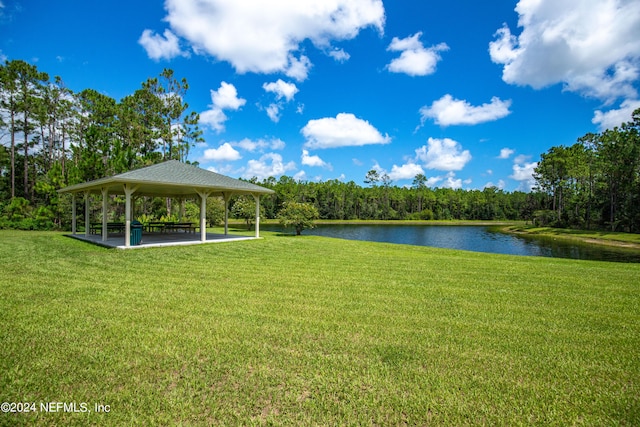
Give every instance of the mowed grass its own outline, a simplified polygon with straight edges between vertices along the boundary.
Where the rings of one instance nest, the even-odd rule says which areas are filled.
[[[0,231],[0,400],[4,402],[86,402],[91,412],[25,413],[0,414],[0,425],[586,425],[640,425],[640,265],[507,256],[400,245],[350,241],[311,236],[291,237],[266,233],[263,240],[125,251],[105,249],[52,233]],[[95,413],[94,404],[109,405],[110,413]]]

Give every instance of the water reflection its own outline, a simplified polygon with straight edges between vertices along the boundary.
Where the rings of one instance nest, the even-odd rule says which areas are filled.
[[[608,261],[623,262],[640,262],[640,251],[623,248],[617,248],[563,240],[550,237],[504,234],[495,228],[482,226],[447,226],[443,225],[431,226],[396,225],[322,225],[312,230],[305,230],[303,234],[310,234],[354,240],[358,240],[405,244],[504,254]],[[278,226],[263,226],[265,230],[280,231],[287,231]]]

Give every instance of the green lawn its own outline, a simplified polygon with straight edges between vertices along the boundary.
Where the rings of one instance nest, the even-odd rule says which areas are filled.
[[[496,255],[399,245],[339,240],[312,236],[290,237],[264,233],[265,239],[183,247],[142,249],[127,251],[105,249],[65,237],[58,233],[0,231],[0,401],[37,403],[36,413],[0,414],[0,425],[465,425],[640,425],[640,265]],[[41,402],[85,403],[91,412],[42,412]],[[110,413],[95,413],[95,404],[108,405]]]

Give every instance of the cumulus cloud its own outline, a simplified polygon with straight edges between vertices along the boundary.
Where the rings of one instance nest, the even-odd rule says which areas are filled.
[[[243,177],[248,178],[256,177],[259,179],[264,179],[272,176],[275,177],[280,176],[289,171],[297,169],[294,162],[289,162],[285,164],[281,155],[276,153],[266,153],[257,160],[253,159],[248,161]]]
[[[495,32],[496,39],[488,45],[492,61],[503,65],[503,80],[509,84],[528,85],[536,89],[563,82],[564,89],[611,103],[618,97],[635,98],[637,94],[633,84],[640,74],[640,2],[633,0],[586,0],[582,2],[550,0],[521,0],[516,7],[519,18],[518,26],[523,30],[516,37],[506,25]]]
[[[281,115],[281,105],[276,103],[273,103],[268,105],[265,109],[266,112],[268,116],[274,123],[278,123],[280,119]]]
[[[350,113],[340,113],[334,118],[329,117],[315,120],[311,120],[302,128],[301,133],[306,137],[306,142],[304,146],[311,149],[320,149],[350,146],[360,146],[372,144],[387,144],[392,140],[386,133],[384,136],[373,126],[367,121],[358,118],[354,115]]]
[[[309,71],[312,66],[312,64],[308,57],[302,54],[299,59],[294,57],[293,55],[289,55],[289,64],[288,68],[284,71],[285,75],[298,81],[303,81],[307,79]]]
[[[495,184],[492,182],[487,182],[484,186],[483,188],[489,188],[494,187],[500,190],[504,190],[506,186],[506,182],[504,180],[500,179],[501,180],[498,180],[497,184]]]
[[[225,143],[217,148],[211,149],[206,149],[204,152],[204,161],[233,161],[241,159],[242,157],[239,152],[232,147],[230,143]]]
[[[350,59],[350,54],[346,52],[342,49],[334,48],[329,51],[328,54],[331,57],[335,60],[339,62],[344,62]]]
[[[208,126],[219,133],[224,131],[224,123],[227,119],[227,117],[222,110],[231,110],[235,111],[241,108],[246,103],[246,99],[238,98],[237,90],[233,84],[230,84],[223,81],[219,89],[215,91],[211,89],[211,94],[212,104],[209,105],[210,109],[201,113],[200,114],[200,121],[203,125]]]
[[[211,96],[213,105],[221,109],[237,110],[245,104],[247,100],[240,98],[238,98],[238,94],[237,90],[233,84],[230,84],[223,81],[220,87],[217,91],[211,91]]]
[[[293,177],[294,180],[300,182],[304,181],[307,179],[306,172],[303,170],[298,171]]]
[[[332,166],[324,161],[319,156],[315,155],[310,155],[308,150],[302,149],[301,162],[304,165],[314,167],[322,167],[327,169],[332,170]]]
[[[200,113],[200,123],[205,126],[207,126],[219,133],[225,130],[224,123],[228,118],[221,109],[213,107],[209,110]]]
[[[146,50],[148,57],[156,61],[163,59],[171,59],[177,56],[187,56],[189,55],[181,50],[178,37],[172,32],[170,30],[166,29],[162,35],[157,34],[150,30],[145,29],[137,42]]]
[[[444,42],[426,49],[420,40],[423,32],[419,32],[411,36],[401,39],[395,36],[387,49],[389,51],[401,52],[400,57],[394,59],[387,65],[387,69],[391,72],[398,73],[404,73],[413,76],[423,76],[435,73],[437,63],[441,60],[440,52],[450,49]]]
[[[607,111],[596,110],[591,123],[597,124],[601,132],[607,129],[612,129],[615,127],[620,127],[621,123],[626,123],[632,121],[632,114],[636,109],[640,108],[640,100],[624,100],[621,104],[619,109],[614,109]]]
[[[450,94],[446,94],[440,99],[433,102],[431,106],[424,106],[420,110],[422,124],[428,119],[434,119],[435,123],[442,126],[457,125],[473,125],[485,122],[494,121],[507,116],[512,112],[509,109],[511,100],[503,101],[496,97],[492,97],[491,102],[483,104],[480,106],[473,106],[466,101],[462,100],[454,99]]]
[[[278,79],[276,82],[266,83],[263,84],[263,88],[266,92],[270,92],[275,94],[278,101],[284,98],[287,102],[291,101],[299,90],[295,84],[291,83],[284,82],[282,79]]]
[[[452,171],[461,170],[473,158],[468,150],[462,150],[462,146],[457,141],[447,138],[441,139],[429,138],[426,145],[415,150],[417,160],[422,162],[427,169],[433,169],[447,171]]]
[[[529,191],[533,188],[535,184],[535,180],[533,176],[535,168],[537,167],[537,162],[526,162],[524,156],[518,156],[513,166],[513,174],[508,177],[512,179],[520,182],[518,189],[522,191]]]
[[[514,155],[515,150],[508,148],[505,147],[500,150],[500,155],[497,157],[500,159],[508,159],[513,153]]]
[[[266,2],[262,0],[245,0],[241,2],[224,0],[165,0],[167,15],[164,20],[168,22],[173,32],[187,41],[197,54],[210,55],[221,61],[227,61],[239,72],[273,73],[280,72],[300,81],[305,79],[312,62],[307,57],[296,53],[301,51],[301,43],[309,39],[314,45],[324,51],[331,48],[331,42],[354,39],[363,28],[372,27],[382,33],[385,20],[385,15],[382,0],[306,0],[282,0],[275,2]]]
[[[281,111],[284,107],[285,103],[292,101],[296,93],[299,91],[295,84],[285,82],[279,78],[276,82],[266,83],[263,84],[263,89],[267,92],[274,93],[276,98],[276,102],[271,104],[265,108],[267,114],[272,121],[277,123],[279,120]]]
[[[439,176],[428,177],[427,180],[426,185],[429,187],[436,187],[438,183],[442,181],[443,179],[443,177]]]
[[[230,144],[231,146],[240,148],[246,151],[255,152],[261,152],[265,150],[282,150],[286,146],[285,142],[278,138],[264,139],[260,139],[254,140],[247,138],[245,138],[237,142],[231,141]]]
[[[462,187],[463,182],[461,178],[456,178],[454,173],[450,171],[447,175],[443,185],[442,186],[446,188],[457,189],[463,188]]]
[[[470,184],[472,180],[467,180],[463,181],[462,179],[456,177],[455,172],[450,172],[445,175],[441,176],[434,176],[427,178],[426,186],[431,187],[438,187],[445,188],[458,189],[462,188],[463,183]]]
[[[420,165],[410,162],[401,166],[393,165],[391,171],[389,172],[389,176],[393,181],[402,180],[414,179],[416,175],[420,174],[424,174],[424,170]]]

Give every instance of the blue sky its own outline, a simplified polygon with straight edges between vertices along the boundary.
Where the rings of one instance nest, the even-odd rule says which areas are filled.
[[[596,132],[630,120],[632,109],[640,107],[640,3],[636,0],[505,0],[391,1],[369,0],[168,0],[164,2],[0,0],[0,59],[24,59],[52,76],[59,75],[74,92],[90,87],[119,100],[139,88],[142,82],[169,67],[191,84],[185,100],[199,114],[206,142],[192,150],[189,160],[200,162],[203,167],[235,177],[291,176],[301,180],[352,180],[361,185],[370,168],[389,174],[395,185],[410,185],[416,173],[423,173],[432,187],[481,189],[490,184],[509,191],[530,189],[532,171],[541,154],[553,145],[570,145],[587,132]]]

